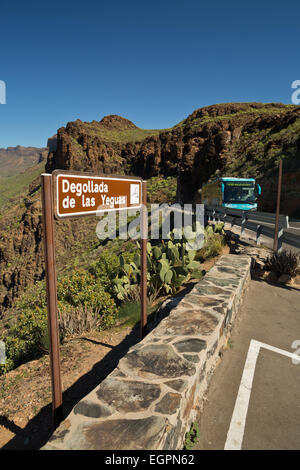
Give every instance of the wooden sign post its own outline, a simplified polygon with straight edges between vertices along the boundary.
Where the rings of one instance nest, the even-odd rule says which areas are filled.
[[[56,268],[54,225],[54,216],[58,219],[70,217],[78,217],[92,215],[99,215],[104,212],[117,211],[128,209],[141,209],[141,337],[145,337],[147,320],[147,231],[146,182],[137,177],[117,176],[101,176],[69,171],[56,170],[51,174],[41,174],[42,186],[45,266],[47,293],[49,347],[52,389],[52,408],[54,429],[58,426],[63,419],[62,406],[62,392],[59,347],[59,336],[57,306]]]
[[[147,237],[148,233],[147,212],[147,182],[143,180],[142,187],[142,198],[143,204],[141,212],[141,338],[144,338],[146,334],[147,316]]]
[[[282,160],[279,161],[278,180],[277,198],[276,211],[275,224],[274,235],[273,250],[276,251],[278,250],[278,236],[279,224],[280,204],[281,193],[282,179]]]
[[[52,389],[52,410],[54,429],[58,426],[62,419],[62,393],[60,365],[59,346],[58,320],[57,315],[57,298],[56,275],[55,242],[54,235],[53,190],[51,174],[41,174],[42,184],[42,196],[43,216],[44,238],[45,270],[46,276],[47,298],[48,324],[49,347]]]

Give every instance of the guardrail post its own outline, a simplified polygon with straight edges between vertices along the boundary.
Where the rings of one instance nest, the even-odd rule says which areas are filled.
[[[289,228],[289,216],[286,216],[286,224],[285,228]]]
[[[281,226],[278,232],[277,249],[278,253],[282,248],[283,238],[284,231],[283,233],[283,229]]]
[[[219,216],[219,222],[222,221],[222,222],[224,221],[224,217],[225,209],[222,208],[220,211]]]
[[[262,229],[261,225],[259,225],[257,226],[256,237],[256,244],[259,245],[261,244],[261,233]]]
[[[246,220],[246,215],[245,211],[242,212],[242,216],[241,227],[240,237],[241,239],[244,233],[245,226]]]

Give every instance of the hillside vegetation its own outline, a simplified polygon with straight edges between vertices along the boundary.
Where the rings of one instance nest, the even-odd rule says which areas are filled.
[[[18,202],[22,204],[23,202],[23,198],[27,196],[29,186],[33,180],[40,176],[40,174],[44,171],[45,165],[45,161],[43,161],[35,165],[18,174],[5,177],[0,175],[0,210],[3,211],[12,204]]]
[[[0,177],[14,176],[35,165],[46,159],[48,151],[47,148],[25,147],[19,146],[15,146],[17,147],[0,148]]]

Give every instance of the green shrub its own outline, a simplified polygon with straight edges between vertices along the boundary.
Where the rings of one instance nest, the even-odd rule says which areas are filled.
[[[209,225],[205,230],[204,242],[204,246],[198,251],[197,255],[197,259],[199,259],[202,261],[219,255],[221,252],[225,244],[224,227],[223,229],[224,224],[221,223],[214,226]]]
[[[106,305],[106,301],[110,296],[106,292],[106,297],[103,295],[104,289],[100,279],[97,278],[89,272],[88,272],[83,269],[79,269],[71,272],[71,274],[61,278],[57,285],[57,289],[58,299],[61,303],[65,303],[75,307],[81,305],[88,305],[92,308],[98,308],[102,310],[102,306]]]
[[[60,339],[71,334],[88,331],[93,328],[100,330],[111,327],[115,322],[118,310],[114,300],[110,294],[104,291],[102,279],[96,277],[91,273],[82,269],[73,271],[70,275],[62,277],[57,284]],[[47,315],[45,282],[39,282],[32,288],[27,290],[20,300],[15,303],[15,313],[17,318],[4,339],[6,346],[7,362],[5,367],[1,366],[0,371],[5,372],[25,362],[36,358],[48,351],[48,338]]]
[[[91,265],[89,271],[101,284],[104,290],[108,292],[112,293],[112,284],[111,280],[115,277],[119,267],[119,257],[115,254],[109,252],[103,251],[100,256],[98,260]]]
[[[193,422],[191,426],[190,431],[187,432],[185,437],[184,450],[192,450],[193,448],[199,440],[200,436],[200,432],[199,425],[195,422]]]
[[[47,314],[46,309],[37,307],[35,310],[28,308],[22,311],[19,316],[16,324],[5,339],[7,361],[2,371],[5,372],[19,366],[23,363],[36,358],[48,350],[48,341]]]
[[[222,235],[226,234],[225,233],[224,228],[224,222],[218,222],[220,223],[216,223],[212,226],[213,230],[214,233],[218,233]]]
[[[79,269],[72,272],[71,274],[60,279],[57,287],[59,306],[59,310],[63,310],[71,307],[73,312],[77,308],[88,307],[91,311],[96,312],[99,320],[98,327],[99,330],[111,327],[115,321],[117,312],[117,308],[114,300],[109,293],[105,291],[101,278],[97,278],[91,273],[82,269]]]
[[[15,305],[16,313],[19,314],[24,310],[39,309],[44,309],[47,307],[46,288],[45,281],[39,281],[32,287],[26,289],[22,296],[16,301]]]

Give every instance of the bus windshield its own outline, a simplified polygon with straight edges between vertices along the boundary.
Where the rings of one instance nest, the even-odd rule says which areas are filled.
[[[224,185],[224,203],[252,203],[256,202],[255,185],[254,181],[244,182],[246,181],[223,181]]]

